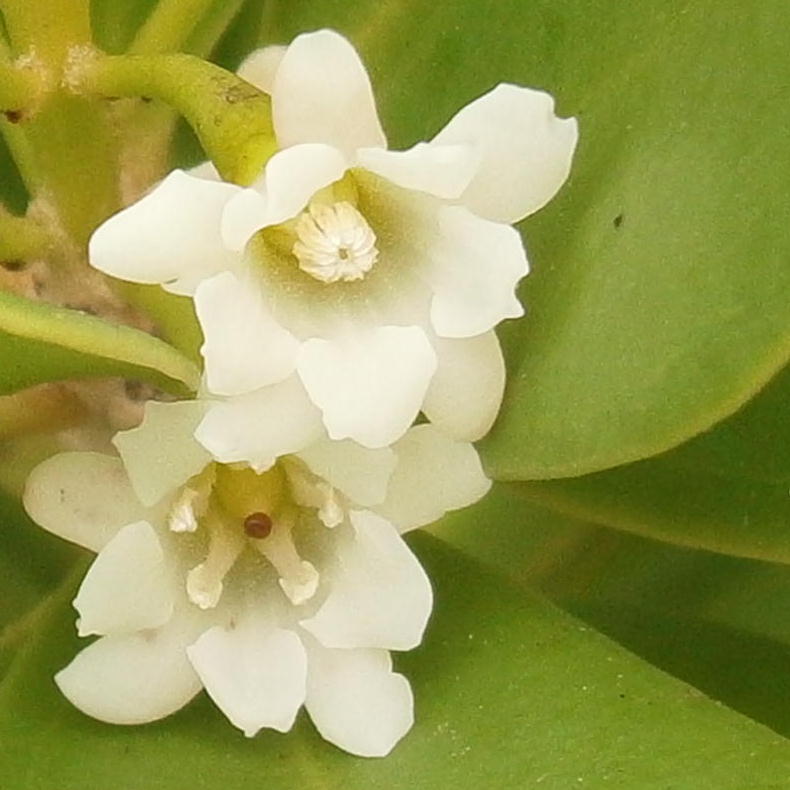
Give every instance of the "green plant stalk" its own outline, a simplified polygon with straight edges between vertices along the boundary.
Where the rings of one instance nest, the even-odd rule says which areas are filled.
[[[40,189],[43,180],[36,163],[35,153],[21,126],[0,116],[0,131],[5,139],[8,148],[15,162],[29,194],[33,194]],[[4,37],[0,34],[0,63],[10,66],[11,58],[10,46]]]
[[[29,218],[12,215],[4,209],[0,208],[0,260],[11,260],[26,259],[44,253],[50,245],[50,239],[41,225]]]
[[[0,0],[10,45],[4,55],[32,56],[41,77],[41,104],[34,116],[22,123],[24,131],[14,129],[7,123],[2,126],[8,145],[33,200],[48,208],[46,213],[56,218],[61,228],[79,247],[83,246],[96,226],[119,207],[118,182],[118,154],[113,133],[106,116],[106,109],[101,103],[65,94],[60,87],[67,62],[77,53],[91,50],[91,32],[88,0]]]
[[[85,62],[70,76],[74,89],[80,93],[114,97],[144,96],[162,100],[179,111],[191,125],[205,150],[225,180],[243,185],[249,185],[259,176],[266,161],[276,150],[269,97],[232,73],[192,55],[180,54],[161,55],[128,55],[99,57]]]
[[[106,108],[97,102],[61,94],[54,94],[40,113],[26,125],[27,140],[35,160],[35,165],[20,164],[20,170],[31,170],[34,166],[36,172],[34,197],[51,206],[60,220],[63,230],[81,247],[85,245],[91,234],[100,223],[120,207],[118,176],[119,158],[116,142],[106,114]]]
[[[135,54],[156,54],[177,51],[187,39],[197,23],[210,7],[213,0],[160,0],[138,32],[129,48],[129,52]]]
[[[3,14],[11,45],[15,55],[32,53],[53,71],[52,79],[57,79],[58,73],[68,54],[69,49],[75,45],[89,45],[91,41],[90,0],[0,0],[0,10]]]
[[[28,69],[18,68],[5,63],[0,63],[0,111],[8,113],[20,113],[34,106],[39,85],[35,73]]]

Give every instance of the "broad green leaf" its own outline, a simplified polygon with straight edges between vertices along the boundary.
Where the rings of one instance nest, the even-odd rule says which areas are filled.
[[[730,790],[783,785],[790,773],[790,749],[783,739],[649,666],[544,601],[507,584],[424,536],[415,542],[436,586],[436,610],[425,645],[400,663],[413,682],[418,707],[416,728],[390,757],[379,761],[349,757],[320,741],[303,719],[291,735],[266,734],[247,741],[202,700],[165,722],[139,728],[110,727],[84,718],[59,698],[50,677],[75,651],[69,589],[61,590],[39,622],[35,637],[18,654],[0,689],[0,726],[4,747],[0,781],[18,790],[56,786],[61,790],[93,790],[129,786],[130,776],[140,787],[179,790],[225,787],[231,790],[259,787],[263,776],[267,787],[373,788],[502,787],[538,786],[563,790],[569,787],[697,790],[702,787]]]
[[[790,480],[790,421],[787,417],[790,400],[790,368],[782,371],[768,387],[739,412],[709,431],[666,453],[647,460],[590,475],[558,480],[521,482],[513,485],[526,497],[572,517],[690,547],[785,563],[790,562],[790,498],[787,491]]]
[[[787,486],[790,481],[790,367],[787,367],[755,398],[740,411],[708,432],[676,448],[671,455],[678,465],[690,468],[703,468],[725,477],[744,478],[771,484]]]
[[[698,470],[690,470],[675,464],[669,454],[608,471],[576,478],[515,483],[513,487],[531,500],[569,516],[693,548],[701,548],[734,555],[790,563],[790,500],[786,485],[772,485],[746,479],[732,479]]]
[[[66,569],[74,562],[75,554],[72,547],[46,533],[31,522],[18,503],[0,492],[0,600],[0,677],[10,663],[16,651],[29,634],[27,625],[41,601],[46,599],[54,585],[62,579]]]
[[[477,509],[475,520],[460,512],[447,517],[433,529],[440,537],[519,584],[530,586],[653,664],[783,734],[790,735],[790,706],[785,695],[776,692],[786,684],[790,654],[790,567],[688,549],[568,518],[524,499],[501,486]],[[482,532],[480,524],[497,525]]]
[[[41,382],[75,378],[121,376],[146,380],[178,393],[185,393],[197,386],[199,375],[197,368],[172,347],[157,338],[126,326],[111,324],[98,318],[75,311],[25,299],[8,293],[0,293],[0,394],[9,393]]]
[[[391,140],[400,147],[433,135],[458,108],[502,80],[544,88],[556,95],[561,114],[579,117],[581,140],[572,179],[555,202],[523,226],[534,269],[522,292],[529,316],[504,330],[512,380],[500,421],[484,447],[488,468],[500,479],[534,479],[583,474],[647,457],[673,447],[737,410],[786,363],[790,349],[790,237],[785,208],[790,157],[785,131],[790,123],[790,104],[781,98],[790,74],[790,6],[777,0],[723,6],[717,0],[613,3],[602,0],[509,0],[382,3],[302,0],[276,3],[270,40],[288,41],[295,33],[325,25],[349,32],[370,65]]]

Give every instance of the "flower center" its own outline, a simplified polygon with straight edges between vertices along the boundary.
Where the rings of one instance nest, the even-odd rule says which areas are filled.
[[[246,546],[254,548],[269,561],[278,574],[280,586],[295,606],[310,600],[317,590],[319,578],[314,566],[299,556],[291,531],[298,520],[296,505],[292,501],[283,469],[278,465],[260,475],[249,469],[240,469],[217,464],[210,475],[202,475],[192,481],[193,485],[184,487],[170,514],[170,529],[176,532],[193,532],[199,526],[205,529],[208,537],[206,559],[188,572],[186,583],[188,596],[193,603],[203,609],[215,608],[222,596],[224,579]]]
[[[301,269],[322,282],[352,281],[362,279],[371,270],[379,255],[374,232],[363,216],[350,202],[340,201],[328,205],[314,202],[298,218],[294,227],[297,237],[292,249]]]

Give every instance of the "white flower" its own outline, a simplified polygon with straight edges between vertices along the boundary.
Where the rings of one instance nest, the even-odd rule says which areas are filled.
[[[299,379],[333,439],[351,438],[369,448],[388,445],[404,433],[420,410],[435,424],[458,439],[476,440],[488,431],[499,407],[504,383],[504,366],[494,326],[523,312],[513,290],[528,268],[520,236],[509,224],[539,210],[555,194],[567,177],[577,137],[576,120],[556,118],[549,94],[504,83],[462,109],[434,139],[405,151],[388,151],[366,72],[351,44],[334,32],[321,31],[297,37],[288,48],[267,49],[253,55],[241,72],[271,93],[274,128],[280,150],[269,160],[261,177],[249,189],[176,171],[139,202],[106,221],[91,240],[91,261],[100,270],[131,281],[162,284],[173,293],[193,295],[206,340],[203,350],[209,390],[217,396],[248,396],[294,376]],[[255,396],[235,407],[256,412]]]
[[[74,600],[80,635],[101,635],[55,677],[62,692],[82,711],[104,721],[127,724],[150,722],[180,709],[203,687],[232,723],[250,737],[265,726],[287,732],[303,704],[324,738],[353,753],[369,756],[385,755],[412,725],[412,694],[407,679],[392,671],[389,650],[409,650],[420,642],[433,601],[429,580],[399,533],[434,520],[449,509],[465,506],[483,496],[489,486],[472,445],[447,438],[431,425],[416,426],[391,448],[368,449],[349,441],[320,440],[300,454],[282,457],[262,475],[243,465],[218,465],[192,435],[207,406],[199,401],[148,404],[144,424],[115,438],[120,458],[96,453],[65,453],[49,459],[32,472],[24,500],[30,515],[46,529],[98,553]]]

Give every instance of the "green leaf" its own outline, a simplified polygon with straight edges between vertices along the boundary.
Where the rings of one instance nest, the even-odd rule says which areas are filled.
[[[546,481],[524,481],[512,485],[522,496],[571,517],[689,547],[778,562],[790,563],[790,498],[787,491],[790,480],[790,422],[787,418],[787,405],[790,400],[790,368],[786,369],[743,409],[708,432],[664,454],[637,463],[581,477]]]
[[[741,790],[781,784],[790,773],[790,750],[781,738],[647,665],[541,599],[522,592],[425,536],[415,542],[436,586],[436,610],[425,645],[400,662],[415,686],[418,725],[392,755],[382,761],[348,757],[321,741],[303,719],[291,735],[266,734],[247,741],[202,700],[169,720],[141,728],[110,727],[84,718],[59,697],[50,677],[74,653],[73,613],[67,605],[73,591],[64,588],[41,616],[36,638],[20,651],[0,688],[0,725],[4,746],[0,780],[17,790],[56,786],[61,790],[96,790],[128,786],[130,776],[142,787],[198,790],[223,786],[233,790],[259,787],[263,775],[268,787],[383,788],[427,788],[466,786],[495,789],[536,784],[546,788],[599,787]]]
[[[143,332],[126,326],[112,324],[90,315],[0,292],[0,394],[9,393],[41,382],[77,378],[119,376],[146,380],[173,392],[184,394],[197,387],[200,373],[193,364],[165,342]]]
[[[787,367],[755,398],[740,411],[710,431],[676,448],[672,454],[673,462],[690,469],[702,468],[727,478],[743,478],[771,484],[787,486],[790,482],[790,420],[788,416],[790,409],[790,367]]]
[[[531,500],[569,516],[685,546],[741,556],[790,563],[790,502],[786,485],[771,485],[745,479],[732,479],[698,470],[694,471],[678,466],[670,454],[611,470],[577,478],[515,483],[514,488]]]
[[[539,590],[563,608],[597,628],[653,664],[783,734],[790,735],[790,705],[776,689],[784,684],[790,653],[790,567],[679,547],[569,518],[525,500],[501,485],[476,511],[476,520],[461,513],[448,516],[433,529],[440,537],[518,583]],[[497,525],[496,530],[480,530],[480,523]]]
[[[0,677],[4,672],[20,645],[29,634],[27,620],[42,600],[46,598],[53,586],[60,582],[69,566],[74,563],[75,553],[72,547],[46,533],[31,522],[18,503],[0,492],[0,597],[3,603],[0,609]]]
[[[722,7],[716,0],[614,3],[603,0],[519,0],[380,3],[305,0],[276,4],[272,37],[284,42],[297,32],[325,25],[348,31],[369,62],[391,140],[400,147],[433,135],[457,109],[501,80],[548,89],[557,97],[560,113],[579,116],[581,141],[571,180],[557,200],[523,226],[534,269],[521,293],[529,314],[503,331],[512,378],[501,419],[484,447],[489,470],[501,479],[533,479],[577,475],[644,458],[675,446],[735,411],[786,363],[790,350],[790,236],[785,209],[790,156],[785,131],[790,124],[790,103],[781,99],[790,76],[790,6],[774,0]]]
[[[789,367],[746,407],[705,434],[699,436],[669,452],[641,462],[577,478],[543,481],[524,481],[513,485],[523,496],[572,517],[681,545],[746,557],[790,563],[790,499],[786,493],[790,475],[790,424],[786,418],[790,383]]]

